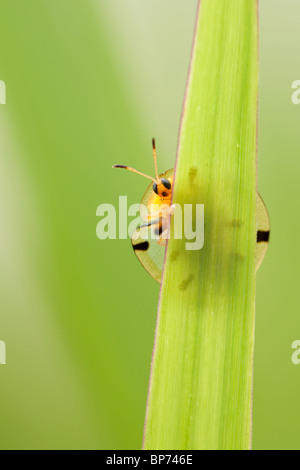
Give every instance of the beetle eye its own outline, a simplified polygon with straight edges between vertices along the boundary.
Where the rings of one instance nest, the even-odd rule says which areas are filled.
[[[155,181],[153,184],[153,190],[157,195],[158,193],[158,189],[157,184]]]
[[[162,177],[161,182],[164,186],[165,188],[170,190],[171,188],[171,184],[167,179],[163,178]]]

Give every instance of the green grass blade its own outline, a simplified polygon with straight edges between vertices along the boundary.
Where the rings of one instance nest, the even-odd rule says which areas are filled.
[[[255,265],[255,226],[257,93],[258,72],[257,49],[257,0],[201,0],[190,74],[181,128],[176,170],[173,202],[183,204],[205,204],[205,244],[201,251],[185,251],[186,240],[170,240],[167,250],[162,284],[145,426],[144,449],[247,449],[251,446],[252,372],[254,341]]]

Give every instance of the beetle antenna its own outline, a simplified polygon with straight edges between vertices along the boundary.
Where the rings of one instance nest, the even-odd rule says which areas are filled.
[[[155,182],[157,181],[153,178],[141,172],[135,169],[127,166],[121,165],[115,165],[111,168],[119,168],[128,170],[138,174],[147,178]]]
[[[153,137],[152,141],[153,155],[153,156],[155,168],[156,179],[157,183],[159,180],[157,166],[157,162],[156,147],[155,140]]]

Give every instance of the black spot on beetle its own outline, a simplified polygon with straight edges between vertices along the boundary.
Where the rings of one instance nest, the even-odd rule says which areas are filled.
[[[149,248],[149,242],[147,241],[143,241],[145,242],[141,242],[135,245],[133,245],[134,252],[135,251],[147,251]]]
[[[263,231],[259,230],[258,232],[257,230],[257,243],[264,242],[268,242],[269,240],[270,232],[268,231]]]

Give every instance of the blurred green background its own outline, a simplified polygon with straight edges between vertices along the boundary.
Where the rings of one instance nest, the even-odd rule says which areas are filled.
[[[114,163],[125,163],[152,174],[151,137],[156,136],[160,171],[174,166],[179,124],[192,42],[197,0],[169,0],[148,2],[137,0],[26,0],[0,0],[0,79],[6,82],[8,103],[0,107],[0,340],[6,341],[8,365],[0,367],[0,449],[77,448],[137,449],[141,446],[159,287],[141,267],[132,252],[129,240],[98,240],[96,236],[96,208],[103,203],[118,204],[118,195],[128,195],[129,204],[139,202],[148,183],[139,176],[110,169]],[[256,339],[254,370],[253,448],[258,449],[299,449],[300,391],[300,366],[291,365],[292,342],[300,337],[299,282],[298,217],[300,160],[298,155],[299,143],[300,106],[291,103],[291,83],[300,78],[298,46],[300,5],[297,0],[260,0],[259,176],[259,190],[269,209],[272,229],[270,249],[257,277]]]

